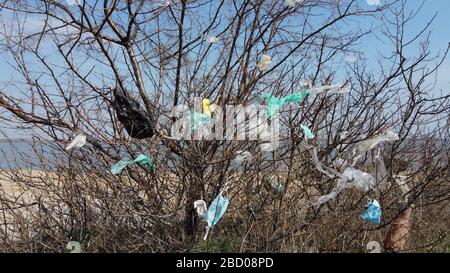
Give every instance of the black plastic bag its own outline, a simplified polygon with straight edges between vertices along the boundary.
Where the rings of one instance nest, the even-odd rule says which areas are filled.
[[[149,116],[141,107],[139,103],[135,100],[125,95],[121,89],[117,88],[114,91],[115,98],[113,103],[113,107],[116,113],[118,119],[123,125],[130,136],[134,138],[140,139],[149,138],[153,136],[155,131],[154,128],[154,122]]]

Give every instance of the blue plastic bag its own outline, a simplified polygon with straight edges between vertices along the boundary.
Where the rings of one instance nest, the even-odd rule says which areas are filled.
[[[366,211],[364,211],[361,215],[360,214],[361,218],[370,223],[378,225],[381,221],[381,217],[382,211],[381,213],[381,208],[377,200],[374,200],[368,204]]]

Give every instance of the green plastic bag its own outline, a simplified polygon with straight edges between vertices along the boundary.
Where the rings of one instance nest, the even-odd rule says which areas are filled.
[[[313,139],[315,137],[313,133],[310,128],[304,125],[300,125],[300,126],[302,129],[304,133],[305,137],[306,140],[311,139]]]
[[[309,89],[304,89],[302,92],[289,95],[282,98],[278,98],[269,93],[264,93],[260,98],[266,100],[267,104],[267,116],[269,119],[273,117],[284,105],[290,102],[299,102],[303,101],[305,97],[309,94]]]
[[[142,165],[151,171],[155,171],[155,166],[152,158],[141,154],[134,160],[130,161],[126,161],[122,160],[117,163],[111,167],[111,173],[115,175],[119,174],[125,167],[129,165],[134,163],[138,163]]]

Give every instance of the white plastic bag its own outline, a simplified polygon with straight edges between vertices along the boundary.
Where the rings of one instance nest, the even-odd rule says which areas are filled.
[[[68,151],[74,148],[79,148],[83,147],[86,143],[86,136],[82,134],[80,134],[76,136],[71,143],[70,143],[64,148]]]

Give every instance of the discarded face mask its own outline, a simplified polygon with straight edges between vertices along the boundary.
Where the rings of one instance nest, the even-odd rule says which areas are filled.
[[[196,209],[198,216],[203,217],[205,214],[207,210],[207,206],[205,201],[203,200],[198,200],[194,202],[194,209]]]
[[[305,1],[303,0],[285,0],[285,5],[291,8],[295,8],[298,5],[302,4]]]
[[[223,197],[221,192],[212,202],[210,206],[204,215],[204,217],[207,223],[207,229],[206,233],[204,237],[204,240],[206,240],[210,229],[214,226],[219,222],[226,211],[229,204],[229,200],[228,199]]]
[[[80,134],[75,137],[72,142],[68,144],[64,149],[68,151],[74,148],[79,148],[83,147],[86,143],[86,136],[82,134]]]
[[[246,151],[237,151],[236,154],[237,154],[234,160],[237,164],[241,164],[245,162],[251,162],[253,158],[252,154],[250,152]]]
[[[351,89],[350,85],[346,84],[348,85],[330,85],[318,87],[314,87],[310,89],[310,94],[312,95],[316,95],[324,93],[329,94],[345,94],[349,93]]]
[[[114,88],[114,94],[115,98],[113,103],[113,107],[116,113],[117,118],[125,128],[129,135],[134,138],[140,139],[149,138],[153,136],[155,131],[154,128],[154,123],[149,116],[141,107],[139,103],[135,100],[125,95],[123,91],[118,88]]]
[[[271,94],[269,93],[265,93],[259,98],[266,100],[267,104],[267,116],[269,119],[273,117],[284,105],[290,102],[299,102],[303,101],[305,97],[309,94],[309,90],[305,88],[302,92],[289,95],[286,96],[282,98],[277,98]]]
[[[154,171],[155,169],[154,163],[152,158],[141,154],[135,160],[129,161],[124,161],[122,160],[117,163],[111,167],[111,173],[115,175],[119,174],[123,169],[129,165],[134,163],[138,163],[142,165],[151,171]]]
[[[310,128],[304,125],[300,125],[300,126],[302,129],[304,133],[305,140],[312,139],[315,137],[313,133]]]
[[[382,211],[381,213],[381,208],[378,201],[376,200],[374,200],[368,204],[367,208],[360,216],[361,218],[370,223],[374,224],[379,225],[381,221],[381,217]]]
[[[219,194],[212,202],[205,214],[205,219],[207,222],[207,226],[208,228],[212,228],[214,226],[219,222],[226,211],[229,204],[229,200],[226,198],[221,195],[223,194]]]
[[[257,68],[262,72],[264,72],[270,64],[272,62],[272,58],[269,55],[263,54],[260,60],[257,65]]]

